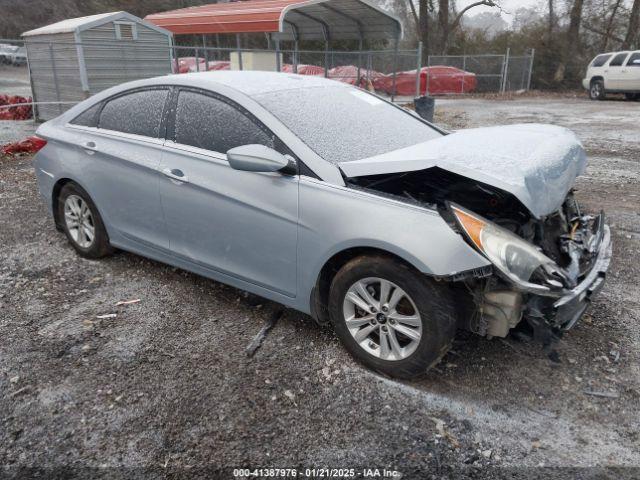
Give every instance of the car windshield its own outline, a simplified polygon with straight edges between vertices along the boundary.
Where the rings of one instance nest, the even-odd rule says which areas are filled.
[[[337,86],[335,87],[309,88],[271,92],[256,96],[256,100],[272,113],[313,150],[324,159],[333,163],[342,163],[371,157],[427,141],[442,136],[438,131],[414,117],[368,93],[354,88]]]

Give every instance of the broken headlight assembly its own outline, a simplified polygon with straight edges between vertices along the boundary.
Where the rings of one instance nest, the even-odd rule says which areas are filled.
[[[563,294],[565,286],[570,283],[567,277],[558,265],[551,259],[545,255],[534,245],[524,240],[512,232],[493,223],[457,205],[449,204],[459,226],[471,244],[492,263],[501,274],[522,290],[541,295],[557,296]]]

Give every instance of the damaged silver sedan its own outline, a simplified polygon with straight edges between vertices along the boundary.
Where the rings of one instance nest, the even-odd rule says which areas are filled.
[[[424,372],[446,353],[458,329],[463,328],[487,337],[503,337],[524,325],[546,342],[574,325],[602,286],[611,255],[610,233],[602,215],[583,212],[572,194],[573,183],[586,167],[585,152],[575,135],[563,128],[544,125],[520,125],[445,132],[405,110],[357,88],[320,78],[260,72],[209,72],[137,81],[104,91],[40,127],[37,134],[48,141],[35,160],[40,190],[58,227],[82,257],[97,258],[122,249],[164,262],[257,294],[313,316],[321,324],[331,324],[347,349],[368,367],[392,376],[408,378]]]

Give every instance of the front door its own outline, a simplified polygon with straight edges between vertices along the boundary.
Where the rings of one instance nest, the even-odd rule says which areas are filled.
[[[249,113],[227,99],[200,91],[183,89],[178,94],[171,118],[160,168],[164,175],[160,189],[165,219],[170,238],[170,248],[175,255],[239,279],[291,297],[296,296],[296,271],[298,208],[298,177],[274,173],[258,173],[238,171],[231,168],[226,159],[228,149],[247,144],[261,144],[282,150],[279,140]]]
[[[616,55],[610,60],[609,64],[605,69],[605,90],[622,90],[624,87],[627,71],[623,65],[629,53],[621,53]]]

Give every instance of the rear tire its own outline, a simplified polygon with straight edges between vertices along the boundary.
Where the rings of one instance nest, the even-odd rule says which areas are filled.
[[[63,230],[69,241],[79,255],[84,258],[95,259],[103,257],[113,253],[113,249],[109,243],[109,238],[98,210],[88,193],[78,185],[74,183],[68,183],[62,187],[58,199],[58,218]]]
[[[640,94],[636,93],[625,93],[625,96],[626,100],[633,101],[635,101],[640,100]]]
[[[392,377],[407,379],[423,374],[440,361],[449,349],[456,332],[456,312],[451,293],[444,285],[437,285],[434,281],[400,261],[378,255],[357,257],[341,268],[332,281],[329,298],[329,311],[331,322],[340,340],[353,357],[371,369]],[[352,302],[355,292],[363,292]],[[364,304],[359,301],[368,297]]]
[[[604,82],[601,80],[592,80],[590,86],[589,95],[591,100],[605,100],[606,96],[604,85]]]

